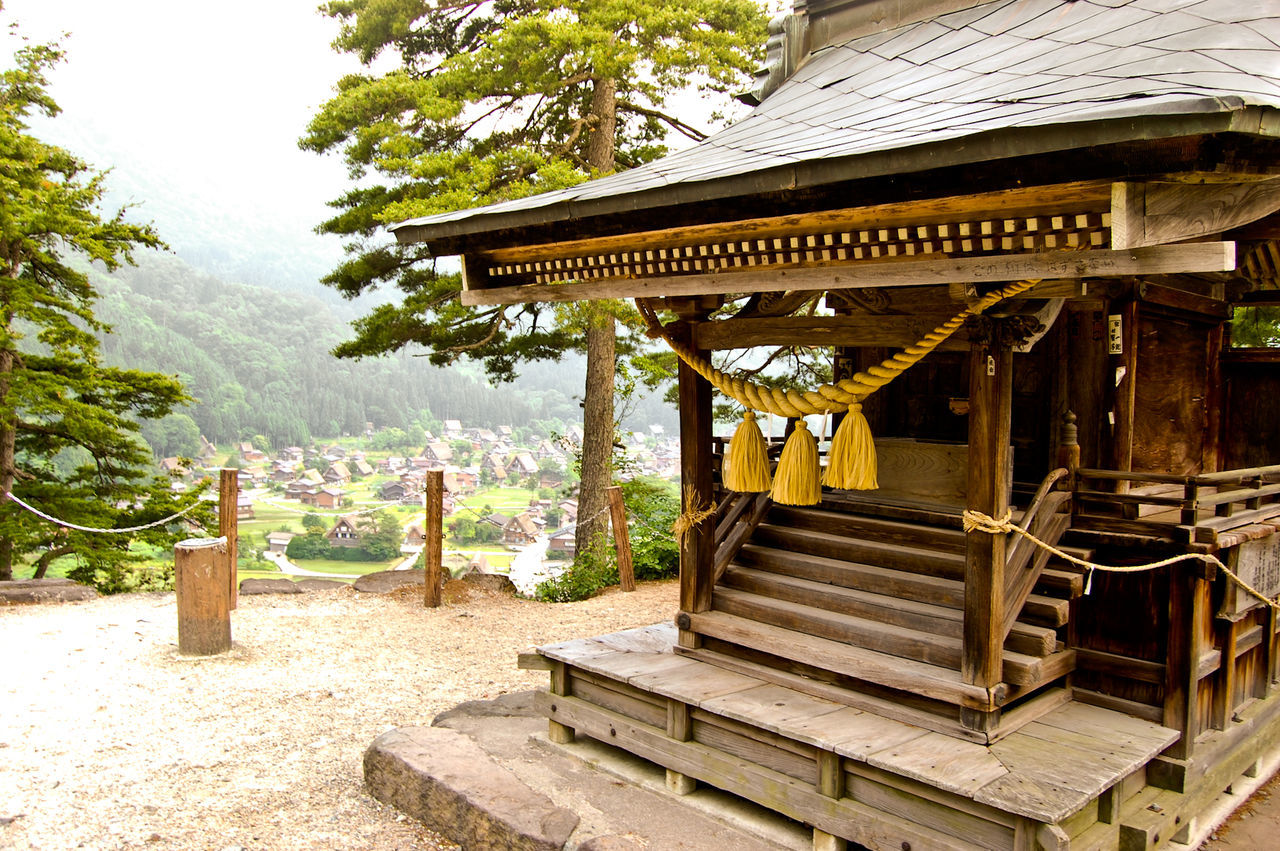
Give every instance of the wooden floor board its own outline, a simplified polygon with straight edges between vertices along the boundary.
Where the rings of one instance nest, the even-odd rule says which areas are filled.
[[[538,649],[550,658],[574,657],[588,676],[610,677],[655,697],[676,699],[759,733],[830,752],[879,771],[1021,817],[1054,824],[1085,808],[1098,794],[1145,765],[1178,737],[1176,731],[1104,708],[1077,703],[1060,705],[991,746],[961,739],[739,672],[729,671],[701,659],[672,654],[675,630],[665,628],[603,636],[593,643],[578,641]]]

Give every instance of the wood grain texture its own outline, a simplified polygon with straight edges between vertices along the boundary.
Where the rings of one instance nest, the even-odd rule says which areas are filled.
[[[803,290],[833,290],[904,286],[927,286],[962,281],[993,283],[1027,279],[1112,277],[1233,271],[1236,265],[1235,242],[1207,242],[1182,245],[1155,246],[1121,251],[1046,252],[1033,254],[935,260],[876,261],[842,265],[794,267],[781,266],[764,271],[729,271],[713,274],[668,275],[645,278],[615,278],[558,284],[533,284],[485,289],[463,289],[461,303],[471,306],[625,298],[649,298]]]

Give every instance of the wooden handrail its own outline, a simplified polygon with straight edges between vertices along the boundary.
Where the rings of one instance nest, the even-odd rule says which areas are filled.
[[[1005,640],[1049,559],[1050,554],[1022,535],[1014,535],[1015,539],[1009,547],[1005,558],[1004,601],[1001,641]],[[1071,476],[1070,470],[1059,468],[1050,472],[1037,489],[1022,519],[1020,528],[1051,544],[1055,544],[1071,521],[1069,515],[1061,513],[1064,505],[1071,497],[1071,492],[1056,489],[1057,483]]]

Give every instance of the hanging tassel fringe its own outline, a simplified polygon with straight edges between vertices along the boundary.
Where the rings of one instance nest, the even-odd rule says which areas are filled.
[[[849,407],[848,412],[837,429],[828,452],[828,463],[823,482],[827,487],[849,490],[868,490],[878,488],[877,475],[877,458],[869,425],[861,409],[861,405],[855,403]]]
[[[763,492],[771,489],[771,479],[766,443],[753,411],[747,409],[730,442],[724,464],[723,483],[728,489],[740,492]]]
[[[818,504],[821,500],[821,488],[817,441],[809,431],[805,421],[800,419],[784,445],[774,480],[771,497],[775,503],[800,506]]]

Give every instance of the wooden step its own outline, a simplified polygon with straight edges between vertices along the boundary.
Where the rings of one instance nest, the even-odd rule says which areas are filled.
[[[739,552],[736,559],[737,564],[779,574],[856,589],[908,600],[959,609],[963,609],[964,585],[962,580],[917,574],[879,566],[772,548],[749,542]],[[1027,623],[1054,628],[1066,625],[1069,613],[1069,600],[1031,594],[1018,619]]]
[[[766,522],[773,525],[794,529],[805,529],[900,546],[922,548],[938,552],[963,554],[966,544],[965,535],[960,529],[926,525],[863,515],[779,505],[775,504],[771,509]]]
[[[944,552],[917,547],[853,538],[834,532],[788,528],[771,524],[757,526],[751,542],[794,552],[889,568],[925,575],[956,579],[963,578],[965,558],[963,553]]]
[[[817,663],[823,668],[847,676],[941,701],[982,710],[997,708],[999,699],[984,688],[962,682],[959,671],[870,650],[717,611],[687,614],[690,629],[699,634],[752,648],[760,648],[774,656],[810,665]]]
[[[730,588],[716,588],[711,609],[749,620],[917,662],[959,670],[963,654],[961,638],[920,631]],[[1066,673],[1061,664],[1071,653],[1063,651],[1051,657],[1029,655],[1006,651],[1003,655],[1002,680],[1014,685],[1036,687]],[[770,652],[768,646],[759,648]]]
[[[730,569],[721,580],[722,586],[878,622],[959,639],[963,633],[963,613],[960,609],[909,600],[738,566]],[[1005,644],[1007,650],[1034,656],[1045,656],[1058,649],[1057,634],[1050,628],[1015,623]]]

